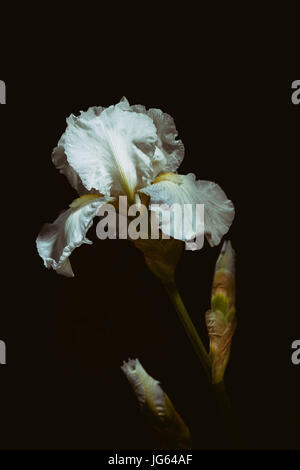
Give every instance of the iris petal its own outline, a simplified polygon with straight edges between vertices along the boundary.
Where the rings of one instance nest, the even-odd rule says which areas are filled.
[[[95,196],[92,200],[83,196],[83,202],[81,205],[77,203],[72,207],[62,212],[59,216],[53,223],[44,225],[36,240],[38,253],[42,257],[44,264],[47,268],[52,268],[60,274],[69,277],[73,277],[74,275],[69,259],[69,257],[74,249],[84,244],[93,244],[86,237],[87,232],[92,225],[93,219],[97,214],[97,211],[100,206],[109,202],[106,198]]]
[[[79,195],[89,192],[84,186],[79,176],[69,163],[66,155],[64,147],[65,143],[65,132],[61,137],[57,145],[54,149],[52,153],[52,160],[54,164],[59,171],[66,176],[69,182],[73,188],[77,191]],[[91,107],[85,112],[81,111],[79,116],[83,119],[88,120],[93,119],[95,116],[99,116],[105,108],[99,107]],[[92,187],[91,192],[93,193],[97,193],[96,189]]]
[[[81,111],[78,117],[71,115],[67,120],[67,127],[52,155],[53,162],[60,172],[64,174],[79,194],[85,194],[89,192],[115,196],[126,194],[133,203],[135,191],[150,184],[161,172],[175,172],[182,161],[184,154],[184,147],[182,141],[177,139],[177,132],[173,118],[159,109],[152,108],[148,110],[142,105],[130,105],[127,99],[123,97],[120,102],[107,108],[99,107],[91,107],[85,112]]]
[[[137,112],[144,113],[152,119],[155,126],[156,126],[158,138],[155,151],[153,164],[154,170],[154,176],[156,176],[162,172],[175,172],[180,165],[184,157],[184,146],[181,140],[177,139],[177,130],[173,118],[168,114],[163,112],[159,109],[151,108],[148,111],[143,105],[135,105],[131,108]]]
[[[78,117],[71,115],[67,120],[68,125],[64,137],[64,149],[68,162],[78,175],[87,190],[97,189],[101,194],[116,196],[124,193],[133,201],[136,188],[142,187],[150,183],[153,178],[152,160],[154,155],[157,138],[156,128],[151,118],[145,115],[136,113],[128,109],[128,104],[123,100],[119,104],[111,106],[92,118],[87,118],[85,113]]]
[[[223,236],[229,229],[234,217],[234,207],[221,188],[215,183],[196,179],[194,174],[182,175],[168,173],[158,177],[153,184],[139,191],[150,197],[150,210],[157,212],[161,212],[163,221],[169,207],[174,204],[178,204],[177,208],[180,213],[176,218],[176,207],[174,213],[174,222],[181,220],[180,215],[184,213],[184,204],[204,204],[204,230],[210,244],[212,246],[219,244]],[[186,241],[190,240],[198,235],[202,229],[202,222],[191,231],[192,224],[188,224],[182,223],[182,227],[175,232],[182,233],[182,237],[173,237]],[[172,225],[168,224],[163,224],[160,222],[159,228],[167,235],[174,236]],[[164,208],[163,204],[168,205]]]

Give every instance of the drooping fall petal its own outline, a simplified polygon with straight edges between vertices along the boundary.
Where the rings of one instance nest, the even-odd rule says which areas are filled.
[[[60,274],[69,277],[73,277],[74,275],[69,259],[73,250],[83,244],[91,244],[92,242],[86,238],[86,234],[93,222],[93,218],[97,215],[97,211],[100,206],[110,201],[98,195],[86,195],[76,200],[72,203],[70,208],[62,212],[56,220],[52,223],[45,224],[42,228],[37,238],[36,242],[39,255],[43,258],[44,264],[47,268],[52,268]]]
[[[165,234],[183,241],[189,241],[204,231],[212,247],[213,246],[219,244],[223,235],[228,231],[234,217],[234,208],[232,203],[226,196],[222,189],[215,183],[207,181],[197,180],[194,174],[182,175],[171,173],[167,173],[160,176],[149,186],[140,190],[140,192],[150,197],[150,210],[155,211],[159,218],[159,227]],[[183,219],[184,210],[184,206],[189,204],[191,205],[204,204],[204,227],[201,218],[195,220],[192,212],[187,212],[187,219]],[[173,219],[174,223],[169,224],[170,208],[175,204],[175,210],[172,209]]]

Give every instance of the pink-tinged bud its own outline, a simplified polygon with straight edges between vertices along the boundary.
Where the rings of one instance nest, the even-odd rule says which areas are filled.
[[[212,383],[220,383],[223,379],[226,367],[229,361],[232,339],[236,326],[235,297],[235,254],[230,242],[226,240],[223,244],[222,249],[216,264],[215,272],[213,282],[211,300],[211,309],[206,314],[206,321],[210,343],[210,350],[209,355],[211,360],[212,370]]]

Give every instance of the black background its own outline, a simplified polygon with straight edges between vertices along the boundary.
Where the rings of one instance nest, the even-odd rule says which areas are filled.
[[[216,181],[235,204],[236,217],[228,235],[237,253],[237,306],[238,324],[226,377],[227,386],[249,449],[300,449],[299,367],[291,364],[291,343],[300,337],[300,324],[297,277],[292,268],[297,268],[298,218],[298,172],[295,162],[298,156],[300,108],[291,104],[291,82],[299,78],[299,69],[287,55],[288,47],[280,48],[266,35],[262,43],[255,35],[253,25],[245,32],[242,24],[233,32],[226,28],[203,33],[200,25],[186,26],[188,33],[181,30],[181,18],[175,23],[162,23],[145,28],[142,23],[111,23],[97,35],[96,24],[87,38],[76,29],[69,34],[58,24],[52,28],[50,38],[60,35],[60,47],[39,45],[39,35],[22,47],[22,39],[10,45],[10,53],[0,76],[7,84],[7,105],[1,106],[2,214],[2,282],[3,300],[0,318],[0,338],[7,342],[7,365],[0,368],[0,400],[1,404],[0,449],[152,449],[160,446],[141,418],[135,397],[120,369],[121,362],[129,357],[137,357],[152,376],[158,379],[191,430],[196,450],[227,448],[231,445],[219,417],[204,374],[162,287],[145,266],[142,255],[127,241],[98,241],[95,232],[95,223],[88,236],[95,244],[75,250],[70,258],[76,278],[67,279],[45,269],[35,249],[35,239],[43,223],[52,221],[77,195],[51,163],[51,152],[64,130],[66,117],[94,105],[110,106],[125,95],[130,103],[159,108],[173,116],[186,151],[179,173],[194,172],[198,178]],[[204,315],[208,308],[213,271],[220,247],[210,248],[207,244],[200,252],[185,252],[177,268],[177,281],[184,301],[202,337],[206,338]]]

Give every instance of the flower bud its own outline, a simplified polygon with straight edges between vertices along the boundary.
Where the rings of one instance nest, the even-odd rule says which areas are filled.
[[[132,360],[130,358],[126,364],[125,360],[121,367],[134,391],[143,414],[152,426],[165,447],[169,449],[191,449],[191,437],[190,432],[180,416],[176,411],[168,396],[163,391],[158,381],[152,378],[144,369],[138,359]]]
[[[230,242],[225,241],[216,264],[213,282],[211,300],[211,309],[206,314],[206,321],[210,343],[210,350],[209,355],[211,360],[212,370],[212,383],[217,383],[222,382],[227,364],[229,360],[232,338],[236,327],[235,304],[235,254]]]

